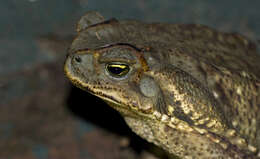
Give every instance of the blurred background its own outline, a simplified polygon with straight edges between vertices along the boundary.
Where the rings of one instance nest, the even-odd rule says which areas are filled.
[[[238,32],[259,43],[260,35],[260,0],[254,0],[247,1],[241,0],[213,0],[209,1],[203,0],[191,1],[187,0],[102,0],[6,0],[0,0],[0,7],[0,159],[122,159],[132,159],[136,158],[151,159],[160,157],[167,158],[164,154],[131,132],[117,112],[111,109],[99,99],[72,86],[64,76],[62,67],[67,50],[73,37],[76,24],[80,17],[90,10],[97,10],[107,19],[114,17],[118,19],[136,19],[148,22],[193,23],[204,24],[226,32]]]

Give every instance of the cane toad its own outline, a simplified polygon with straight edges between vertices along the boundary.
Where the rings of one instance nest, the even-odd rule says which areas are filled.
[[[155,144],[172,154],[178,155],[182,158],[199,158],[203,159],[218,158],[233,158],[237,159],[246,158],[258,158],[260,145],[260,97],[260,57],[256,50],[256,46],[243,36],[233,33],[222,33],[203,25],[187,24],[176,24],[154,23],[149,24],[133,20],[125,20],[119,21],[115,19],[106,20],[96,12],[89,12],[80,19],[77,28],[77,36],[70,47],[64,68],[67,77],[78,87],[105,100],[110,106],[120,112],[126,122],[132,130],[146,140]]]

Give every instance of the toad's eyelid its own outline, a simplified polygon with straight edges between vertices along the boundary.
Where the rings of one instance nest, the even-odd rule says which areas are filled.
[[[99,63],[111,63],[109,62],[114,63],[112,62],[117,63],[117,62],[120,63],[125,63],[131,65],[136,64],[136,61],[134,60],[125,59],[121,58],[101,58],[97,61],[99,61]]]
[[[127,47],[133,49],[138,52],[143,52],[141,51],[143,50],[138,48],[133,45],[126,43],[116,43],[114,44],[109,44],[102,46],[98,48],[92,49],[87,48],[81,49],[74,51],[76,53],[83,53],[92,52],[96,51],[101,52],[107,49],[109,49],[115,47],[121,47],[119,46]]]
[[[141,52],[143,50],[141,49],[140,49],[133,45],[128,43],[116,43],[112,44],[109,44],[102,46],[96,50],[108,49],[107,48],[119,47],[122,46],[131,48],[138,52]]]

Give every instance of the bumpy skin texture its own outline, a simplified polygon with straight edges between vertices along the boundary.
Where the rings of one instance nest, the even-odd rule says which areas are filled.
[[[133,131],[145,139],[182,158],[259,158],[260,138],[260,84],[260,58],[256,51],[255,45],[240,35],[218,32],[206,26],[187,24],[166,24],[158,23],[148,24],[132,20],[118,21],[114,19],[105,21],[102,16],[95,12],[90,12],[80,19],[77,30],[78,35],[71,45],[64,69],[67,76],[75,85],[105,100],[113,108],[119,111]]]

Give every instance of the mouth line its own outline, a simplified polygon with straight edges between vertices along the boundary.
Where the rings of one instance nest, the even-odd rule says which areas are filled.
[[[122,110],[132,112],[131,114],[140,114],[140,113],[140,112],[134,109],[132,109],[121,105],[127,105],[122,102],[118,100],[112,96],[107,95],[99,91],[94,91],[93,88],[92,88],[84,83],[85,82],[80,81],[79,79],[74,77],[73,79],[69,78],[72,83],[77,87],[93,95],[98,97],[106,102],[110,102],[108,103],[106,103],[114,109],[118,110]],[[150,114],[141,113],[146,116]],[[95,89],[99,88],[97,87],[99,86],[95,86]],[[113,104],[108,104],[111,103]]]
[[[70,81],[74,85],[83,90],[88,92],[93,95],[98,96],[103,99],[103,98],[107,98],[104,100],[108,100],[114,103],[119,105],[123,103],[119,101],[112,96],[109,96],[99,91],[94,91],[94,89],[98,89],[99,87],[98,85],[94,85],[91,87],[86,83],[88,82],[84,82],[77,77],[74,72],[69,69],[71,69],[75,70],[77,72],[71,63],[71,59],[67,59],[65,62],[64,69],[65,74]]]
[[[81,80],[80,77],[78,77],[77,73],[73,72],[74,68],[72,64],[71,63],[71,59],[68,59],[65,61],[64,70],[66,76],[70,81],[73,85],[91,94],[100,98],[106,102],[108,102],[107,104],[114,109],[121,112],[127,112],[125,111],[131,112],[132,115],[137,116],[139,116],[136,114],[142,114],[142,116],[148,116],[152,115],[150,113],[148,114],[140,112],[140,109],[138,112],[138,108],[134,106],[125,106],[128,104],[125,104],[121,101],[110,95],[108,95],[102,92],[97,90],[98,89],[103,89],[98,85],[96,85],[90,86],[90,84]],[[76,69],[75,71],[77,72]]]

